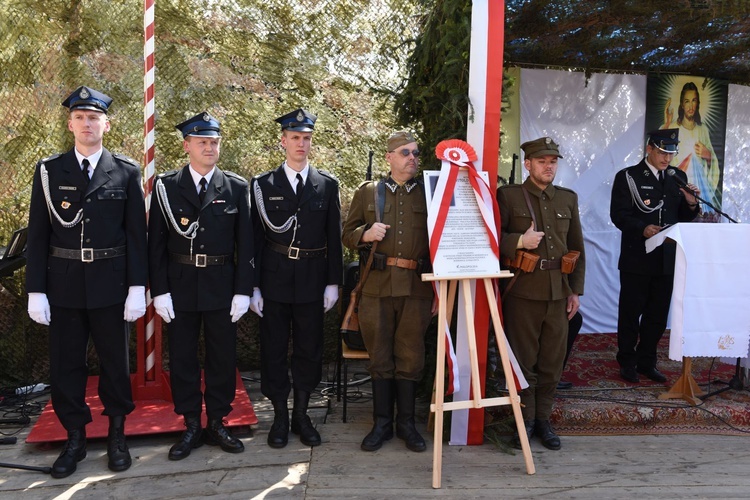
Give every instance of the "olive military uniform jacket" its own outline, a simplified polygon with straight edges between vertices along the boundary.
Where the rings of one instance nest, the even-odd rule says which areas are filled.
[[[156,185],[151,200],[149,224],[149,257],[152,297],[171,292],[175,310],[190,311],[207,311],[230,308],[233,294],[252,295],[254,282],[253,257],[253,239],[247,181],[237,174],[223,171],[216,167],[207,188],[202,206],[194,183],[187,165],[180,170],[160,174],[157,179],[165,186],[171,212],[180,230],[185,231],[197,220],[199,224],[197,235],[192,241],[192,255],[203,254],[209,257],[224,256],[223,264],[198,267],[194,264],[181,263],[170,258],[170,254],[191,256],[191,240],[177,233],[160,205]]]
[[[385,181],[385,198],[383,206],[382,222],[390,226],[383,240],[378,243],[376,251],[387,256],[412,260],[423,259],[429,263],[429,241],[427,227],[427,213],[424,186],[413,178],[400,187],[394,180],[389,177]],[[365,295],[377,297],[397,297],[410,296],[420,298],[432,298],[433,294],[431,283],[422,281],[417,271],[388,265],[385,270],[371,270],[362,292]],[[370,243],[361,243],[362,234],[375,223],[375,204],[374,195],[377,188],[377,182],[367,181],[360,186],[354,195],[343,231],[343,242],[349,248],[357,250],[371,247]]]
[[[321,301],[326,285],[341,285],[343,278],[343,259],[341,239],[341,213],[338,182],[332,175],[311,166],[299,201],[286,176],[282,165],[277,169],[255,177],[252,182],[253,211],[252,216],[255,235],[256,263],[256,281],[259,285],[264,298],[287,304],[299,304]],[[293,216],[297,216],[296,233],[293,225],[285,232],[277,233],[265,226],[255,194],[259,188],[263,207],[270,222],[275,226],[281,226]],[[288,248],[292,246],[301,250],[324,249],[311,257],[290,258],[287,253],[280,253],[269,247],[269,242]]]
[[[550,259],[559,260],[570,251],[579,251],[580,255],[574,273],[563,275],[560,269],[540,270],[539,266],[531,273],[521,273],[508,294],[522,298],[536,300],[560,300],[574,294],[582,295],[584,290],[585,259],[583,235],[579,214],[577,194],[569,189],[551,185],[542,192],[528,177],[522,185],[509,185],[499,188],[497,195],[501,219],[501,256],[514,259],[519,240],[529,228],[533,221],[522,190],[522,186],[528,190],[530,201],[539,227],[534,229],[545,233],[537,249],[525,251],[540,255],[540,259]]]
[[[639,164],[622,169],[616,174],[612,189],[610,212],[611,219],[615,226],[622,231],[621,246],[618,268],[622,271],[638,274],[653,275],[664,275],[673,274],[676,248],[674,241],[667,240],[650,253],[646,253],[644,230],[648,225],[666,226],[680,222],[691,222],[699,213],[698,209],[689,207],[675,179],[669,175],[665,175],[664,185],[652,173],[644,159]],[[643,207],[639,208],[631,193],[627,177],[631,177],[638,196],[643,203]],[[667,171],[675,171],[674,176],[680,178],[683,182],[687,182],[686,174],[675,167],[668,167]],[[640,208],[654,209],[660,202],[664,202],[660,209],[646,213]]]
[[[26,286],[28,292],[45,293],[51,305],[68,308],[85,309],[101,308],[125,302],[129,286],[146,286],[148,276],[145,207],[139,166],[131,158],[111,153],[104,147],[90,182],[86,181],[73,149],[66,153],[41,160],[36,167],[33,182],[29,216]],[[126,246],[125,255],[100,259],[85,263],[81,260],[49,256],[50,246],[77,251],[82,248],[103,249]],[[41,181],[41,165],[45,165],[49,181],[49,193],[52,207],[48,207]],[[51,212],[53,208],[65,222],[71,222],[82,208],[83,220],[71,228],[64,227]]]

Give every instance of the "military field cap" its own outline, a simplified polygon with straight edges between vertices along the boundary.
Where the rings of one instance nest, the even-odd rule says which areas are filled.
[[[276,119],[275,121],[281,124],[282,131],[287,130],[301,132],[312,132],[314,129],[314,125],[317,117],[301,107]]]
[[[410,132],[406,131],[398,131],[393,134],[388,138],[387,143],[387,151],[391,152],[404,145],[412,143],[416,143],[416,139],[414,137]]]
[[[175,126],[182,134],[184,139],[188,136],[221,137],[220,124],[216,119],[206,112],[202,112],[187,120]]]
[[[66,107],[71,111],[78,109],[86,109],[106,113],[112,101],[112,98],[96,90],[82,85],[63,101],[62,105]]]
[[[678,151],[679,135],[679,129],[675,128],[671,129],[662,129],[653,131],[649,133],[649,144],[666,153],[675,153]]]
[[[534,140],[525,142],[520,146],[524,153],[524,159],[534,158],[544,156],[556,156],[560,158],[564,158],[559,152],[559,147],[550,137],[543,137]]]

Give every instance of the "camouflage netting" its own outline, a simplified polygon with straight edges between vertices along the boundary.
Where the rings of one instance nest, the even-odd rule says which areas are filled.
[[[369,149],[375,150],[375,173],[383,169],[383,143],[393,127],[392,97],[402,80],[402,66],[410,48],[419,12],[418,2],[383,0],[301,0],[155,0],[156,172],[182,167],[186,158],[174,125],[203,110],[221,120],[224,138],[220,167],[250,177],[277,166],[283,159],[275,117],[302,106],[318,115],[311,162],[340,178],[344,213],[354,188],[364,179]],[[26,224],[34,164],[42,157],[72,148],[72,135],[67,131],[66,110],[59,104],[73,90],[84,83],[115,98],[110,113],[112,129],[105,137],[105,146],[143,162],[143,42],[143,3],[138,1],[98,2],[87,0],[6,0],[0,7],[0,95],[3,105],[0,199],[0,242],[6,242],[14,230]],[[22,270],[2,279],[0,298],[0,387],[47,379],[46,329],[28,320]],[[258,367],[257,322],[249,313],[240,323],[240,369]],[[335,345],[339,315],[330,313],[327,318],[328,344]]]

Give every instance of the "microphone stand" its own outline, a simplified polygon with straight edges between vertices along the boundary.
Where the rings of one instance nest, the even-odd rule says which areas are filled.
[[[743,390],[744,386],[743,379],[741,372],[741,358],[738,357],[736,361],[735,374],[728,382],[720,381],[716,382],[726,383],[728,387],[726,387],[712,391],[700,397],[700,398],[704,400],[712,396],[731,390]],[[703,203],[708,206],[731,222],[737,224],[738,222],[727,214],[719,209],[709,202],[699,196],[677,177],[674,177],[674,171],[670,170],[669,175],[674,178],[678,185],[692,194],[698,201]]]

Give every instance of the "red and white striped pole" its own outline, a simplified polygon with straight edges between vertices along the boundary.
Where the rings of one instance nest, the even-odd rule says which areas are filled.
[[[144,0],[144,162],[145,166],[143,178],[147,218],[151,200],[155,172],[154,157],[155,146],[154,136],[155,115],[154,90],[155,75],[154,42],[155,0]],[[147,311],[142,323],[139,323],[139,330],[143,329],[142,336],[139,331],[138,357],[139,385],[144,386],[148,382],[156,382],[157,387],[161,381],[157,374],[160,370],[161,357],[160,340],[161,336],[160,325],[156,316],[150,291],[147,289]]]

